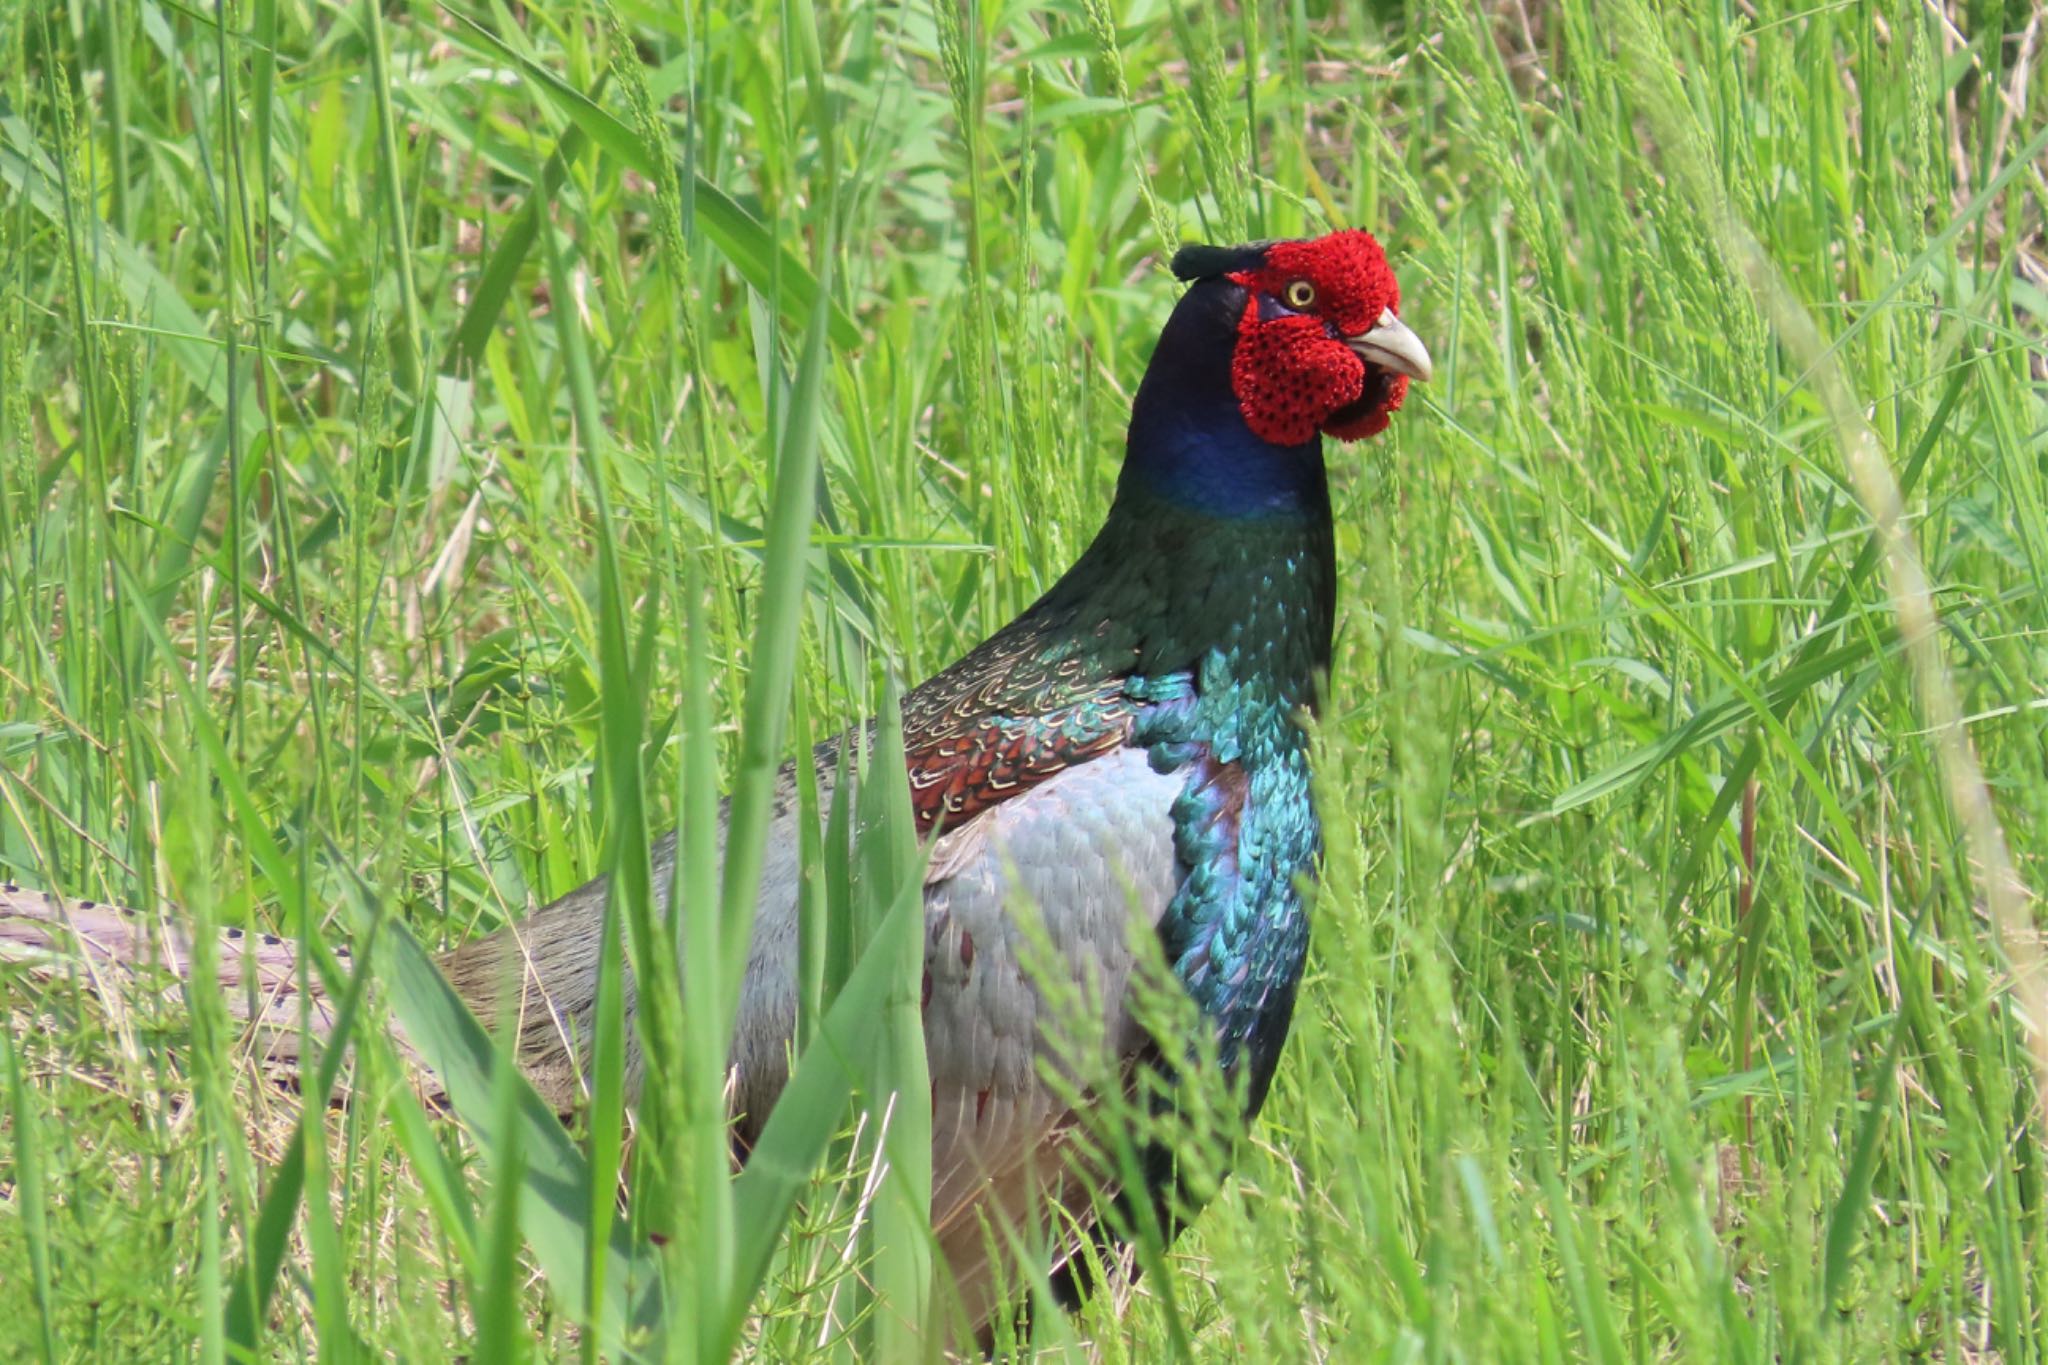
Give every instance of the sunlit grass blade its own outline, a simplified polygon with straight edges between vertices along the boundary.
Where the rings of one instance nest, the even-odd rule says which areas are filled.
[[[808,326],[787,397],[775,475],[754,636],[753,660],[742,721],[740,763],[734,774],[720,900],[722,979],[731,989],[740,980],[760,883],[761,862],[787,727],[788,699],[794,676],[810,529],[815,507],[818,437],[827,367],[827,311],[821,299]],[[727,995],[728,1015],[735,997]]]
[[[590,1323],[608,1352],[621,1351],[626,1339],[632,1287],[659,1280],[652,1255],[628,1241],[625,1228],[614,1224],[606,1250],[604,1282],[594,1300],[587,1292],[590,1259],[586,1247],[594,1173],[555,1115],[521,1075],[509,1081],[517,1102],[507,1109],[498,1091],[498,1049],[409,933],[395,924],[385,932],[378,966],[410,1047],[439,1080],[452,1108],[461,1116],[481,1151],[497,1162],[510,1124],[517,1128],[523,1193],[518,1203],[520,1226],[557,1300],[575,1321]],[[600,1177],[609,1189],[611,1171]]]
[[[492,1152],[492,1181],[480,1282],[477,1286],[475,1359],[515,1365],[526,1357],[526,1338],[517,1308],[518,1260],[522,1227],[521,1207],[525,1184],[519,1117],[521,1081],[508,1046],[499,1052],[496,1081],[497,1112],[494,1127],[501,1139]]]
[[[643,681],[631,662],[607,490],[609,452],[597,404],[596,383],[580,322],[572,308],[553,310],[564,357],[577,443],[594,498],[599,543],[598,646],[599,693],[605,719],[596,760],[605,797],[607,889],[597,933],[597,979],[589,1080],[588,1157],[593,1174],[585,1226],[586,1302],[596,1306],[605,1288],[616,1197],[611,1178],[620,1168],[627,1097],[625,1082],[626,1029],[623,936],[629,925],[635,945],[641,1030],[656,1066],[652,1079],[657,1089],[668,1082],[665,1054],[680,1012],[665,1007],[674,997],[673,953],[661,952],[652,933],[652,900],[640,752],[644,736]],[[575,289],[553,226],[543,226],[545,254],[556,298],[571,298]],[[585,1360],[596,1360],[595,1334],[586,1337]],[[671,1139],[656,1126],[656,1144]]]
[[[256,1353],[258,1332],[265,1318],[307,1185],[308,1127],[323,1122],[326,1097],[334,1095],[371,973],[354,971],[332,1014],[333,1021],[310,1082],[302,1076],[299,1090],[308,1102],[282,1160],[270,1172],[246,1257],[247,1264],[230,1276],[231,1296],[226,1312],[226,1337],[230,1349],[252,1355]],[[369,959],[375,936],[375,924],[356,954],[359,960]],[[311,1186],[317,1194],[324,1194],[321,1181]]]
[[[891,995],[900,990],[900,942],[906,934],[918,934],[923,920],[922,886],[908,886],[878,924],[870,950],[862,954],[820,1024],[817,1038],[800,1059],[735,1184],[734,1201],[738,1212],[732,1305],[720,1344],[729,1352],[743,1326],[745,1307],[768,1270],[796,1199],[812,1182],[818,1164],[841,1125],[846,1105],[862,1076],[871,1072],[874,1050],[881,1046]]]
[[[829,310],[821,294],[811,315],[785,401],[769,518],[738,767],[733,776],[718,902],[715,1038],[731,1036],[749,950],[765,852],[778,785],[805,593],[810,530],[815,508],[819,433],[826,370]],[[766,1268],[765,1256],[756,1264],[744,1239],[778,1232],[789,1215],[789,1202],[772,1197],[747,1197],[744,1184],[731,1193],[737,1254],[723,1286],[723,1303],[706,1303],[698,1339],[720,1357],[737,1344],[746,1309]],[[836,1129],[840,1115],[836,1107],[828,1114],[812,1110],[787,1121],[811,1127],[796,1142],[817,1155]],[[771,1126],[790,1112],[786,1091],[771,1115]],[[830,250],[820,252],[823,279],[829,282]],[[762,1156],[759,1145],[749,1157],[749,1173]]]
[[[581,130],[573,127],[564,133],[558,145],[548,156],[524,206],[499,239],[472,296],[455,337],[453,352],[473,367],[482,364],[485,347],[511,295],[519,273],[546,218],[547,209],[561,185],[569,164],[581,155],[586,140]]]
[[[31,1272],[30,1295],[36,1312],[42,1358],[51,1365],[59,1359],[51,1279],[47,1195],[43,1178],[44,1160],[42,1127],[23,1082],[20,1061],[10,1033],[0,1029],[0,1059],[6,1073],[15,1201],[21,1222]]]
[[[924,861],[906,784],[894,777],[905,770],[899,696],[893,684],[883,690],[864,771],[871,777],[858,785],[859,827],[852,901],[846,925],[866,953],[880,955],[889,976],[879,1040],[860,1083],[876,1136],[872,1157],[889,1169],[865,1232],[871,1255],[863,1286],[872,1286],[874,1309],[868,1320],[866,1359],[912,1361],[932,1355],[940,1344],[931,1334],[933,1128],[931,1079],[926,1051],[920,992],[927,938],[923,918],[890,921],[892,907],[909,897],[923,898]]]
[[[689,1312],[687,1340],[700,1351],[716,1345],[731,1315],[735,1284],[731,1271],[737,1214],[730,1174],[730,1147],[725,1089],[732,1027],[724,996],[735,985],[723,976],[717,826],[720,816],[709,678],[710,642],[704,607],[706,588],[696,559],[689,561],[684,584],[685,648],[680,824],[677,834],[675,884],[666,911],[680,927],[686,988],[682,1003],[686,1040],[682,1072],[677,1077],[686,1129],[674,1137],[688,1148],[672,1157],[690,1197],[678,1203],[695,1225],[678,1231],[678,1245],[691,1247],[696,1292],[671,1298],[678,1313]]]
[[[1824,1246],[1822,1292],[1823,1306],[1831,1312],[1847,1281],[1851,1249],[1869,1209],[1870,1189],[1879,1153],[1878,1144],[1892,1108],[1899,1051],[1907,1037],[1907,1015],[1901,1011],[1869,1086],[1870,1098],[1857,1131],[1840,1193],[1829,1216]]]

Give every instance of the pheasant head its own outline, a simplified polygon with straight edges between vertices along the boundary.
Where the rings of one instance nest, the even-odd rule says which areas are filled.
[[[1356,441],[1384,431],[1413,381],[1428,381],[1433,368],[1428,350],[1399,317],[1400,290],[1386,256],[1371,233],[1342,229],[1321,237],[1232,247],[1187,246],[1173,258],[1174,273],[1191,284],[1162,334],[1133,409],[1125,472],[1150,493],[1212,514],[1261,513],[1317,500],[1323,482],[1320,436]]]
[[[1320,431],[1350,441],[1380,433],[1401,404],[1411,380],[1428,381],[1433,367],[1426,348],[1398,316],[1400,289],[1383,251],[1371,234],[1354,228],[1311,240],[1286,241],[1239,248],[1187,247],[1176,256],[1173,269],[1180,278],[1195,281],[1221,278],[1243,291],[1231,375],[1233,392],[1253,433],[1277,445],[1296,445]]]

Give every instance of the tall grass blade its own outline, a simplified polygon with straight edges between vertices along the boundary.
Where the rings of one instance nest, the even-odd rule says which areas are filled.
[[[22,1078],[20,1060],[10,1033],[0,1029],[0,1063],[5,1063],[15,1189],[14,1200],[19,1212],[31,1271],[30,1293],[37,1317],[42,1358],[51,1365],[59,1359],[51,1276],[47,1194],[43,1178],[44,1160],[42,1129]]]
[[[871,778],[858,785],[860,816],[851,924],[865,952],[879,955],[889,976],[879,1041],[860,1085],[877,1136],[872,1159],[887,1164],[887,1175],[865,1231],[871,1252],[865,1284],[871,1285],[875,1302],[869,1323],[866,1359],[914,1361],[935,1352],[938,1343],[930,1337],[932,1261],[932,1094],[921,1007],[926,931],[922,917],[890,920],[891,907],[910,897],[922,901],[925,863],[906,784],[895,777],[905,770],[899,696],[892,685],[883,692],[866,761]]]
[[[635,1286],[659,1282],[658,1266],[649,1251],[630,1242],[625,1228],[614,1223],[606,1248],[604,1281],[593,1297],[586,1238],[592,1203],[592,1170],[557,1118],[522,1076],[513,1075],[514,1102],[507,1108],[498,1092],[498,1048],[448,985],[433,962],[402,925],[387,929],[378,966],[410,1045],[441,1082],[449,1102],[488,1159],[499,1162],[505,1141],[518,1141],[522,1192],[518,1208],[521,1228],[557,1302],[573,1320],[592,1324],[607,1355],[628,1355],[628,1324]]]
[[[800,1059],[735,1184],[734,1201],[738,1212],[731,1309],[718,1345],[729,1353],[743,1328],[745,1308],[766,1275],[796,1200],[811,1182],[861,1078],[873,1070],[875,1050],[882,1045],[891,995],[900,990],[900,953],[894,949],[906,934],[922,934],[923,887],[908,887],[878,924],[873,944],[860,958],[821,1022],[817,1039]]]
[[[226,1337],[230,1350],[238,1354],[256,1355],[260,1328],[267,1314],[279,1271],[284,1261],[305,1190],[309,1138],[305,1129],[322,1121],[325,1097],[334,1095],[371,973],[359,971],[350,974],[346,987],[334,1009],[332,1026],[309,1085],[302,1077],[300,1089],[307,1102],[281,1161],[271,1170],[246,1257],[248,1263],[229,1277],[233,1288],[226,1312]],[[361,946],[359,958],[368,960],[375,940],[375,924]]]

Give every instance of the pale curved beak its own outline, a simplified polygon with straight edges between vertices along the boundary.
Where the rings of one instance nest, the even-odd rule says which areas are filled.
[[[1374,327],[1362,335],[1345,339],[1347,345],[1365,361],[1386,370],[1401,374],[1419,382],[1429,382],[1433,372],[1431,357],[1419,337],[1395,316],[1390,308],[1383,310]]]

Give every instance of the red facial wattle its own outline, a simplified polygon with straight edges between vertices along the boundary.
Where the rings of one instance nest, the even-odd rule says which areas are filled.
[[[1232,362],[1232,384],[1248,427],[1261,439],[1280,446],[1299,445],[1313,438],[1329,415],[1359,399],[1364,386],[1364,363],[1341,343],[1330,340],[1324,322],[1305,314],[1262,321],[1257,294],[1247,301]]]
[[[1304,443],[1320,431],[1345,440],[1359,439],[1382,432],[1405,397],[1409,375],[1366,362],[1355,347],[1399,306],[1399,287],[1383,252],[1369,233],[1347,229],[1314,240],[1274,243],[1257,266],[1228,275],[1248,292],[1232,363],[1232,386],[1248,426],[1262,439],[1284,447]]]
[[[1358,440],[1377,435],[1388,427],[1394,414],[1402,405],[1411,381],[1407,375],[1374,370],[1366,382],[1378,393],[1363,393],[1359,402],[1333,412],[1321,427],[1326,433],[1341,440]]]

